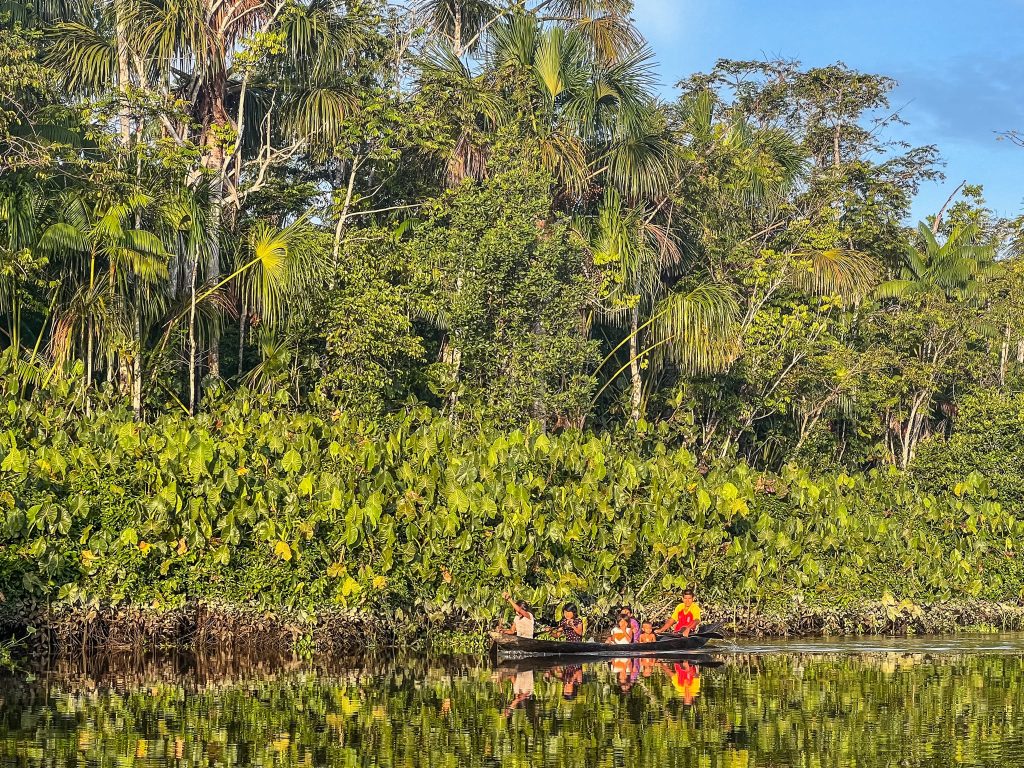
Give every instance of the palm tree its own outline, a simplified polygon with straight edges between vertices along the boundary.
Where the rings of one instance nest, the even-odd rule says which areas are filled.
[[[0,309],[7,318],[7,335],[11,346],[19,355],[21,350],[21,328],[22,322],[21,289],[23,278],[17,266],[19,253],[28,253],[37,241],[45,206],[44,198],[36,187],[27,183],[21,178],[13,177],[0,190],[0,257],[4,266],[0,279]]]
[[[183,181],[190,187],[205,179],[210,197],[206,222],[210,230],[205,262],[197,267],[199,282],[217,282],[221,273],[221,231],[232,227],[245,195],[241,188],[262,184],[268,168],[302,150],[323,153],[338,142],[343,122],[354,107],[354,97],[345,80],[346,68],[366,39],[366,19],[348,12],[340,0],[312,0],[286,5],[260,0],[94,0],[82,19],[60,22],[48,33],[50,60],[61,65],[67,86],[77,91],[118,95],[124,102],[130,85],[161,95],[167,108],[147,125],[147,109],[135,117],[122,110],[120,135],[127,146],[135,135],[155,132],[163,139],[199,148],[198,158]],[[218,335],[214,327],[209,340],[208,367],[212,375],[219,375]],[[258,41],[269,32],[284,51],[279,55]],[[188,104],[188,113],[176,119],[181,104]]]
[[[254,222],[246,236],[233,242],[234,268],[228,276],[199,285],[197,281],[197,266],[209,246],[207,229],[204,222],[205,206],[202,194],[181,194],[167,209],[165,220],[176,245],[179,277],[186,291],[163,322],[164,330],[161,348],[166,346],[174,329],[187,317],[188,344],[190,364],[188,374],[188,411],[194,413],[198,397],[196,353],[198,320],[205,312],[208,324],[215,322],[222,309],[234,306],[235,302],[228,292],[233,292],[243,308],[243,317],[240,326],[240,359],[238,373],[242,373],[241,358],[244,352],[244,333],[252,316],[273,333],[286,334],[299,308],[307,306],[314,294],[315,287],[325,279],[329,264],[329,248],[323,235],[309,225],[305,215],[281,228],[264,221]]]
[[[154,204],[152,196],[136,191],[113,203],[74,192],[65,195],[59,207],[59,217],[41,234],[37,249],[58,264],[59,302],[50,338],[50,349],[55,365],[63,365],[75,354],[84,361],[86,390],[92,386],[96,365],[105,362],[109,378],[114,379],[116,361],[132,365],[133,373],[121,372],[122,386],[130,391],[137,410],[141,403],[141,360],[143,352],[142,314],[152,310],[153,289],[166,281],[168,253],[157,233],[138,225]]]
[[[418,0],[414,5],[414,12],[423,19],[432,32],[440,35],[457,57],[478,52],[500,22],[514,16],[529,15],[541,22],[554,24],[575,32],[588,43],[588,47],[596,59],[607,62],[615,61],[620,55],[640,46],[641,38],[629,17],[633,4],[631,0],[535,0],[531,4],[507,0]]]
[[[183,185],[171,191],[162,208],[161,225],[163,237],[169,245],[172,254],[170,268],[170,292],[172,300],[167,317],[161,318],[163,333],[157,352],[162,352],[181,319],[187,317],[186,388],[189,413],[194,413],[197,399],[198,337],[199,320],[202,316],[205,328],[216,327],[218,320],[215,313],[205,312],[207,306],[200,298],[200,265],[206,263],[217,233],[211,226],[210,188],[207,183],[201,181],[191,186]],[[154,364],[154,377],[158,368]]]
[[[978,302],[981,298],[987,282],[1000,269],[995,260],[995,248],[990,244],[979,242],[979,232],[975,226],[959,226],[954,228],[943,244],[939,242],[936,234],[928,224],[921,222],[917,229],[918,244],[908,243],[898,278],[884,282],[876,288],[875,295],[881,299],[917,300],[924,302],[939,300]]]
[[[273,334],[274,342],[271,346],[277,349],[288,334],[292,322],[302,308],[308,307],[318,287],[323,284],[331,267],[328,246],[303,217],[281,228],[275,227],[264,221],[256,222],[238,249],[233,287],[241,302],[238,374],[243,372],[245,334],[252,318],[257,318],[260,325]],[[263,351],[270,348],[265,343],[260,345]]]
[[[528,137],[537,146],[543,163],[556,176],[568,204],[603,186],[613,185],[632,198],[651,195],[667,186],[672,153],[651,92],[653,85],[650,50],[638,47],[613,62],[595,58],[592,48],[580,30],[543,22],[537,15],[518,13],[503,17],[491,27],[488,45],[481,51],[478,75],[451,48],[435,47],[423,58],[420,74],[420,89],[432,95],[440,91],[446,100],[445,115],[453,116],[453,151],[449,161],[449,176],[455,183],[468,174],[479,178],[486,170],[486,145],[492,134],[506,125]]]
[[[642,207],[625,207],[618,192],[609,189],[595,220],[590,237],[590,248],[596,265],[610,265],[613,282],[600,315],[608,324],[627,327],[628,361],[605,383],[602,393],[628,366],[630,373],[630,414],[634,423],[641,418],[643,398],[642,368],[649,364],[656,369],[668,362],[691,374],[710,373],[721,369],[737,354],[738,308],[732,288],[705,280],[683,290],[672,284],[680,277],[684,262],[678,246],[665,228],[653,222],[653,216]],[[652,344],[640,350],[643,338],[649,339]],[[620,348],[620,343],[605,362]]]

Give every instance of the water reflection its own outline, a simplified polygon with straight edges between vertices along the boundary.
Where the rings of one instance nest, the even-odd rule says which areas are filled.
[[[843,653],[836,647],[778,651],[781,646],[676,660],[615,659],[598,663],[520,661],[494,668],[481,659],[367,658],[305,664],[289,658],[134,656],[62,662],[48,673],[0,680],[0,765],[193,766],[222,765],[315,766],[696,766],[707,768],[759,766],[1006,766],[1024,763],[1024,651],[1018,646],[970,653],[911,646]]]

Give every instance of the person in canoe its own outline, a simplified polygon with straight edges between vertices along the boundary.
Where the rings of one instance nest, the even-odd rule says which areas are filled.
[[[688,637],[696,628],[699,624],[701,619],[701,611],[699,605],[695,602],[693,589],[687,588],[683,594],[683,601],[677,605],[671,616],[658,631],[659,633],[672,632]]]
[[[582,642],[585,629],[583,620],[578,615],[578,610],[575,604],[567,604],[563,610],[563,619],[551,633],[551,637],[561,638],[569,642]]]
[[[641,633],[641,627],[639,622],[633,613],[631,606],[627,605],[621,607],[621,612],[627,616],[632,634],[632,642],[639,642],[639,637]]]
[[[637,637],[637,642],[642,643],[650,643],[657,642],[657,635],[655,634],[652,622],[648,621],[644,621],[642,625],[640,633]]]
[[[619,616],[617,625],[613,627],[606,642],[609,644],[614,644],[623,645],[633,643],[634,637],[632,629],[629,625],[629,616],[623,611]]]
[[[498,630],[504,634],[513,635],[519,637],[532,639],[534,635],[535,618],[529,609],[529,605],[524,601],[514,601],[509,592],[504,592],[503,597],[512,607],[515,612],[516,616],[510,628],[503,628],[499,623]]]

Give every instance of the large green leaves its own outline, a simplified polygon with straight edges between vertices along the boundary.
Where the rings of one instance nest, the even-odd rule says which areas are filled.
[[[421,411],[395,418],[387,428],[345,416],[334,419],[271,412],[246,399],[213,416],[191,421],[164,415],[151,424],[138,424],[125,412],[104,412],[86,421],[33,407],[6,413],[0,445],[0,540],[6,551],[0,586],[9,597],[26,591],[67,598],[176,602],[202,598],[314,609],[334,604],[355,609],[425,611],[438,622],[461,616],[487,620],[502,608],[502,590],[532,591],[545,615],[587,594],[599,612],[625,599],[652,606],[686,584],[699,583],[704,601],[783,609],[794,594],[810,605],[861,604],[886,592],[916,601],[943,599],[957,592],[992,599],[1013,599],[1024,587],[1024,573],[1014,562],[1024,536],[1024,524],[989,497],[991,488],[981,476],[969,476],[949,497],[922,496],[898,474],[813,476],[793,468],[769,478],[740,465],[700,471],[690,453],[660,444],[638,447],[611,435],[551,434],[534,425],[508,432],[484,425],[465,429]]]

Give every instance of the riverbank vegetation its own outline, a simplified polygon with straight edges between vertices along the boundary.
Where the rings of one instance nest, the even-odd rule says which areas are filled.
[[[568,600],[585,601],[596,618],[624,600],[652,608],[693,581],[700,584],[704,601],[730,607],[733,620],[776,614],[785,630],[787,619],[853,608],[852,617],[882,608],[878,626],[836,625],[832,630],[885,628],[922,603],[970,599],[1011,603],[1024,594],[1024,573],[1018,553],[1024,522],[997,501],[991,483],[974,473],[948,493],[924,493],[907,474],[888,467],[864,473],[812,474],[792,466],[773,474],[732,462],[706,470],[685,447],[668,448],[661,428],[603,435],[547,431],[534,421],[512,430],[454,421],[420,405],[373,422],[339,412],[328,416],[272,410],[272,398],[235,397],[191,418],[171,411],[148,422],[136,421],[128,406],[96,408],[91,415],[66,409],[63,387],[55,396],[39,388],[4,416],[4,591],[81,607],[74,615],[128,603],[156,610],[184,609],[192,601],[304,613],[368,614],[396,624],[398,635],[492,619],[505,607],[500,595],[509,586],[546,613]]]
[[[28,4],[12,0],[0,13],[0,331],[4,408],[0,417],[0,585],[10,610],[35,617],[40,607],[177,609],[200,602],[268,610],[387,616],[412,627],[489,621],[506,586],[552,611],[565,599],[585,599],[601,612],[622,599],[653,606],[689,582],[725,611],[797,617],[804,606],[897,606],[964,598],[1013,603],[1024,594],[1019,565],[1024,353],[1022,223],[990,212],[978,185],[950,183],[950,201],[920,226],[905,225],[919,185],[942,177],[939,149],[905,144],[889,78],[836,65],[811,69],[792,61],[726,62],[680,81],[671,102],[656,99],[652,58],[621,0],[522,3],[297,1],[212,4],[113,0]]]

